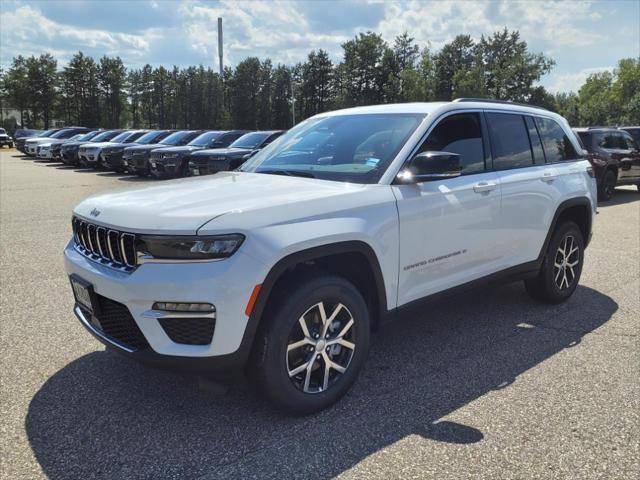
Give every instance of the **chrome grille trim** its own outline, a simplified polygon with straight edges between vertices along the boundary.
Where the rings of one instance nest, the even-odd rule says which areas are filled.
[[[77,217],[73,217],[72,221],[73,237],[76,251],[93,260],[119,270],[129,272],[137,267],[135,245],[136,235],[126,232],[109,229],[105,227],[88,222]]]

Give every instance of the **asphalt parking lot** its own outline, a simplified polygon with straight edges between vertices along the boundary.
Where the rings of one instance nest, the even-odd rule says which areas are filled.
[[[618,188],[614,201],[601,205],[579,288],[569,302],[553,308],[531,302],[520,283],[473,292],[407,315],[375,336],[365,373],[343,401],[319,415],[297,419],[280,414],[244,385],[219,396],[200,386],[197,380],[142,367],[109,353],[82,328],[72,313],[72,296],[60,254],[70,236],[70,213],[75,204],[90,194],[108,189],[138,187],[144,180],[111,173],[98,173],[25,159],[13,150],[0,152],[1,390],[1,473],[3,479],[254,478],[409,478],[610,479],[637,478],[640,464],[640,195],[635,188]]]

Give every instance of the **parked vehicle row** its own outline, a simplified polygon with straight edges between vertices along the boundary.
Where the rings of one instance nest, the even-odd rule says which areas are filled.
[[[235,169],[285,132],[280,130],[254,132],[245,130],[220,131],[216,130],[92,130],[81,127],[70,127],[63,129],[53,129],[42,133],[36,137],[24,139],[21,149],[26,155],[67,164],[145,176],[150,175],[156,178],[170,178],[210,174],[225,170]]]

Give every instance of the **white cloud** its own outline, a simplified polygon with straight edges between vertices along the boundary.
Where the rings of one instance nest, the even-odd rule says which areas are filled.
[[[79,49],[88,48],[96,48],[102,50],[107,55],[118,55],[132,57],[142,57],[149,51],[150,45],[158,36],[158,32],[148,28],[140,34],[120,33],[97,29],[90,29],[54,22],[43,15],[38,9],[26,5],[18,8],[14,11],[2,12],[1,17],[2,30],[10,28],[11,35],[3,34],[3,49],[24,55],[39,54],[45,52],[52,54],[63,61]],[[62,49],[48,46],[62,44],[71,48]]]
[[[614,68],[613,66],[607,66],[603,67],[598,67],[586,68],[574,73],[559,74],[553,75],[548,79],[548,90],[554,93],[559,92],[568,92],[570,91],[577,92],[591,74],[607,71],[613,72]]]

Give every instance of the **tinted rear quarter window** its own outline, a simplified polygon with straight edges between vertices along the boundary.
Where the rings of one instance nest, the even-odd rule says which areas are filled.
[[[533,118],[529,116],[525,116],[525,120],[531,144],[531,148],[533,153],[534,159],[534,164],[545,164],[545,158],[544,153],[539,135]]]
[[[585,149],[589,151],[593,151],[593,136],[591,132],[583,131],[578,131],[577,134]]]
[[[485,170],[484,153],[479,113],[465,113],[452,115],[442,120],[432,131],[418,152],[433,151],[441,151],[459,154],[463,173],[479,172]]]
[[[578,158],[577,153],[573,145],[561,126],[556,121],[551,119],[538,117],[536,120],[536,124],[541,137],[542,142],[547,162],[552,163],[563,161],[572,160]]]
[[[486,115],[493,156],[493,163],[494,169],[499,170],[529,166],[533,165],[533,157],[531,149],[527,127],[524,119],[521,115],[497,113],[487,113]]]

